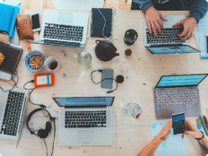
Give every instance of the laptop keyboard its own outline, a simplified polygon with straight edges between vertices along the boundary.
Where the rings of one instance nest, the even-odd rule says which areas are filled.
[[[160,90],[156,90],[155,94],[156,98],[155,100],[156,100],[157,105],[161,105],[178,104],[189,104],[189,105],[193,104],[197,104],[199,103],[198,90],[196,89],[187,89],[183,88],[185,89],[172,89],[174,90],[168,89]]]
[[[0,133],[2,134],[16,136],[18,128],[21,115],[22,109],[24,105],[24,95],[26,94],[18,92],[10,91],[8,95],[6,107],[4,116]]]
[[[150,34],[148,29],[146,29],[147,40],[147,44],[161,44],[159,43],[163,44],[163,43],[167,44],[176,43],[181,44],[185,42],[186,41],[181,41],[181,38],[176,35],[183,33],[181,32],[183,32],[183,28],[164,28],[166,29],[162,30],[162,34],[159,34],[159,32],[157,32],[157,37],[154,36],[154,33]]]
[[[99,111],[66,111],[65,114],[65,128],[89,128],[102,127],[106,127],[106,112],[105,110],[101,110]]]
[[[81,42],[82,40],[83,33],[84,27],[78,26],[72,26],[59,24],[49,23],[45,23],[44,33],[43,37],[49,39],[63,40],[70,41],[74,41]]]

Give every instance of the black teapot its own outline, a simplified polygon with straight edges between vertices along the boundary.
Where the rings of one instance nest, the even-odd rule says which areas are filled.
[[[113,44],[113,43],[107,40],[102,40],[104,41],[98,40],[95,41],[97,45],[96,45],[95,49],[95,53],[98,59],[105,62],[109,61],[114,58],[114,57],[119,55],[120,54],[116,53],[117,49]]]

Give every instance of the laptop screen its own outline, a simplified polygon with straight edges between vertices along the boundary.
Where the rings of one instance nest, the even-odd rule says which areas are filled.
[[[147,49],[153,54],[170,54],[185,53],[198,53],[199,51],[189,46],[183,45],[179,46],[180,45],[176,46],[162,46],[148,47]]]
[[[57,104],[61,107],[97,107],[112,106],[114,99],[114,97],[57,97],[53,98]]]
[[[160,87],[177,86],[195,86],[199,84],[207,75],[208,74],[200,74],[198,75],[178,75],[166,76],[162,76],[156,87]]]

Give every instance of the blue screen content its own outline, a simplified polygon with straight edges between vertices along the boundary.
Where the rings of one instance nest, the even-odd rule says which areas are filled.
[[[181,120],[185,120],[185,114],[183,112],[182,114],[174,115],[172,118],[173,122],[176,122]]]
[[[198,53],[199,51],[192,48],[188,46],[168,46],[166,47],[149,47],[148,50],[152,52],[154,54],[170,54],[185,53]]]
[[[174,76],[163,76],[159,82],[157,86],[158,87],[173,86],[185,86],[198,85],[207,75],[205,74],[201,74],[203,75],[184,75],[176,76],[178,75]]]
[[[82,107],[99,106],[97,107],[102,106],[111,106],[113,101],[113,98],[111,97],[68,97],[64,98],[54,98],[54,99],[58,104],[59,106],[64,107]]]

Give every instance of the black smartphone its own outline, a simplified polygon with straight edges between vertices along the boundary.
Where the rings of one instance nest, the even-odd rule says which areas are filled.
[[[31,15],[31,20],[32,28],[34,32],[37,31],[38,31],[42,28],[40,28],[40,24],[39,13],[36,13]]]
[[[112,89],[113,77],[113,70],[111,69],[103,69],[102,72],[102,79],[103,81],[101,83],[101,88],[110,89]]]
[[[172,117],[172,121],[173,133],[175,134],[179,134],[184,132],[185,130],[185,113],[182,112],[182,113],[173,114]]]

